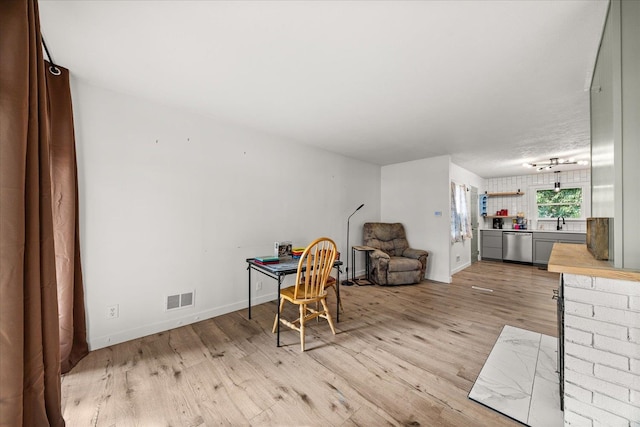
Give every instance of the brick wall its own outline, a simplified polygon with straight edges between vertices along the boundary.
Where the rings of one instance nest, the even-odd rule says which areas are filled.
[[[634,282],[568,274],[564,274],[565,322],[565,411],[564,416],[566,426],[609,426],[640,427],[640,282]]]

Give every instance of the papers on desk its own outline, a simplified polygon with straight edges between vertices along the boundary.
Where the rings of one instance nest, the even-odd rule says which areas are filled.
[[[269,271],[274,272],[274,273],[293,270],[294,273],[296,269],[297,271],[298,263],[296,259],[296,261],[288,260],[283,262],[274,264],[270,264],[266,265]]]

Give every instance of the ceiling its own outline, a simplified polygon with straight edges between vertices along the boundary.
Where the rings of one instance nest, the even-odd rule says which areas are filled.
[[[384,165],[448,154],[459,165],[485,178],[536,173],[521,163],[545,161],[553,157],[589,159],[589,86],[608,5],[607,1],[151,1],[69,1],[39,0],[42,33],[55,62],[70,69],[73,76],[92,84],[200,113],[220,121],[236,124],[375,164]]]

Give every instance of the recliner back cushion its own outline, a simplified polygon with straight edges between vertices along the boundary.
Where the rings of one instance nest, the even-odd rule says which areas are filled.
[[[381,250],[391,256],[401,256],[404,251],[409,247],[404,227],[401,223],[365,223],[363,230],[363,241],[364,245],[373,247]]]

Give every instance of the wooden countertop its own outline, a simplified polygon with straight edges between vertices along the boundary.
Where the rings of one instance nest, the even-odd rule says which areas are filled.
[[[515,229],[507,228],[499,229],[488,228],[484,229],[480,229],[480,231],[486,231],[509,232],[518,232],[541,233],[552,233],[561,235],[562,234],[577,234],[586,235],[586,231],[580,231],[558,230],[550,230],[528,229]]]
[[[636,281],[640,282],[640,271],[624,269],[619,269],[612,266],[608,261],[596,260],[588,250],[586,244],[555,243],[552,250],[548,265],[548,271],[560,273],[567,273],[581,275],[607,278],[630,281]]]

